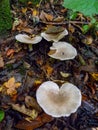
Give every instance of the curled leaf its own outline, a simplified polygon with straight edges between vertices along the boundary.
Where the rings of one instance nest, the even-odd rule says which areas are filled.
[[[11,104],[11,105],[13,109],[18,111],[32,118],[33,119],[34,119],[38,116],[38,112],[34,109],[31,110],[26,108],[25,105],[20,106],[19,104]]]

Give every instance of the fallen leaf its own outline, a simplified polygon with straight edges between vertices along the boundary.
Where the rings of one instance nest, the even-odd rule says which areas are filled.
[[[34,98],[30,96],[26,96],[25,99],[25,103],[28,108],[31,107],[29,108],[34,108],[36,110],[40,113],[42,110]]]
[[[53,15],[47,13],[42,10],[40,14],[40,19],[43,21],[53,21]]]
[[[22,8],[21,12],[22,10],[22,14],[23,12],[25,14],[27,10],[27,8]]]
[[[4,86],[7,90],[6,89],[7,94],[11,96],[16,94],[17,93],[16,88],[20,87],[21,85],[21,83],[17,82],[15,82],[15,78],[13,77],[11,77],[8,81],[3,84],[3,88]]]
[[[31,117],[32,119],[36,119],[36,118],[38,115],[38,111],[37,111],[34,109],[32,109],[32,110],[25,107],[25,105],[21,105],[21,106],[18,104],[11,104],[11,105],[13,109],[18,111],[26,115]]]
[[[53,68],[47,63],[46,65],[42,67],[42,68],[46,74],[48,78],[52,73],[53,71]]]
[[[98,81],[98,73],[90,73],[90,74],[95,81]]]
[[[9,56],[13,56],[13,55],[15,51],[14,49],[8,49],[6,55]]]
[[[65,73],[61,71],[60,73],[62,77],[67,78],[72,74],[68,73]]]
[[[55,20],[52,21],[57,22],[63,22],[64,21],[64,17],[62,15],[61,17],[59,16],[53,19]]]
[[[32,120],[31,122],[24,120],[18,122],[18,125],[17,123],[15,127],[22,130],[33,130],[37,128],[38,128],[46,123],[51,122],[53,119],[54,118],[44,113],[42,114],[39,116],[37,116],[39,117],[35,119],[37,120]]]
[[[32,15],[34,16],[38,16],[39,14],[38,10],[34,9],[33,10]]]
[[[93,43],[93,39],[92,36],[86,36],[86,38],[82,40],[82,42],[89,45]]]
[[[28,28],[28,24],[27,21],[22,21],[20,18],[19,20],[19,24],[13,29],[16,30],[17,30],[21,32],[22,31],[27,33],[32,34],[32,30],[29,26]]]
[[[0,55],[0,68],[4,67],[4,61],[2,57]]]
[[[64,27],[60,26],[53,26],[49,25],[48,27],[47,25],[47,30],[45,32],[48,34],[55,34],[63,32],[65,29]]]

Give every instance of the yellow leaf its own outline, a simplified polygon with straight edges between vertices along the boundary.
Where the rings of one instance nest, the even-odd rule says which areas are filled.
[[[17,88],[21,86],[21,83],[17,82],[16,84],[15,82],[15,88]]]
[[[6,88],[10,88],[14,87],[15,82],[15,78],[13,77],[11,78],[6,82],[5,81],[4,85]]]
[[[34,16],[36,16],[40,13],[35,9],[34,9],[32,15]]]
[[[91,73],[92,78],[97,81],[98,81],[98,73]]]
[[[32,109],[32,110],[25,107],[25,105],[13,104],[11,104],[13,109],[22,113],[26,115],[31,117],[32,119],[36,119],[38,115],[38,111],[37,111],[34,109]]]
[[[3,88],[4,86],[7,90],[6,91],[8,95],[12,96],[16,94],[17,93],[16,88],[20,87],[21,85],[21,83],[17,82],[15,82],[15,78],[13,77],[11,77],[8,81],[3,84]]]
[[[22,8],[22,13],[24,13],[25,14],[27,10],[27,8]]]

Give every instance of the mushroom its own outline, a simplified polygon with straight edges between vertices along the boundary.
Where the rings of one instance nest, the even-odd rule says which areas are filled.
[[[70,83],[66,83],[62,84],[62,85],[59,89],[59,86],[55,83],[52,81],[47,81],[43,83],[42,83],[37,90],[36,95],[37,101],[38,103],[47,114],[53,116],[51,117],[55,117],[70,116],[70,114],[76,112],[78,108],[81,104],[81,93],[79,89],[74,85]]]
[[[42,39],[42,37],[40,36],[36,36],[32,38],[29,36],[25,34],[19,34],[15,36],[16,40],[20,42],[30,44],[34,44],[39,43]]]
[[[46,31],[41,33],[41,35],[44,39],[48,41],[52,41],[57,42],[61,39],[66,35],[68,35],[68,31],[64,28],[59,26],[55,27],[57,26],[52,26],[50,27],[49,27]]]
[[[50,57],[61,60],[65,60],[74,59],[75,57],[76,55],[77,57],[77,52],[75,48],[70,44],[66,42],[54,42],[52,46],[50,48],[50,52],[48,54]]]

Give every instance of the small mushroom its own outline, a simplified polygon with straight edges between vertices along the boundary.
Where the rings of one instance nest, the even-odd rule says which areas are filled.
[[[48,54],[50,57],[61,60],[65,60],[74,59],[75,57],[76,55],[77,57],[77,52],[75,48],[70,44],[66,42],[54,42],[52,46],[50,48],[50,52]]]
[[[31,37],[25,34],[19,34],[15,36],[16,40],[23,43],[31,44],[35,44],[39,43],[42,39],[42,37],[40,36],[36,36],[31,38]]]
[[[62,85],[59,89],[59,86],[55,83],[51,81],[47,81],[43,83],[42,83],[37,90],[36,95],[37,101],[42,108],[45,112],[46,113],[54,117],[70,116],[70,114],[76,112],[78,108],[81,104],[81,93],[79,89],[74,85],[70,83],[66,83],[62,84]]]
[[[44,39],[48,41],[52,41],[57,42],[61,39],[66,35],[68,35],[68,32],[65,28],[57,26],[58,27],[54,26],[51,26],[53,27],[49,27],[46,31],[41,33],[41,35]]]

